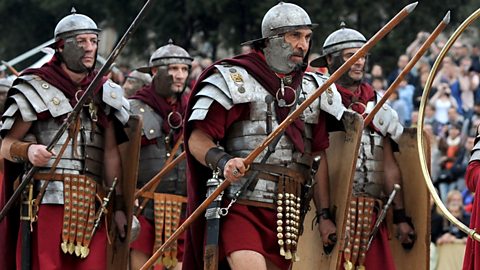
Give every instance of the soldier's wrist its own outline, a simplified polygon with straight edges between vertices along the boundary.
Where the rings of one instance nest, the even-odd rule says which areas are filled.
[[[317,212],[317,218],[320,220],[332,220],[332,216],[330,212],[329,208],[321,208],[323,209],[319,209],[321,210]]]
[[[124,196],[121,194],[117,194],[119,195],[115,195],[114,208],[115,211],[125,211],[126,208],[125,203]]]
[[[10,147],[10,156],[14,161],[21,162],[28,161],[28,148],[34,143],[28,142],[17,141],[17,142],[12,143]]]
[[[220,175],[223,175],[223,172],[226,164],[229,160],[233,158],[234,157],[230,155],[221,149],[217,147],[211,147],[207,152],[205,156],[205,162],[210,169],[219,171]]]
[[[394,209],[393,212],[393,222],[394,224],[398,224],[403,222],[407,222],[408,218],[407,217],[406,212],[404,208],[400,208],[402,209]]]

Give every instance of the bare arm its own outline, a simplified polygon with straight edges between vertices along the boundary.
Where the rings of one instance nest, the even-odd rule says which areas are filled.
[[[211,136],[198,129],[194,129],[196,130],[193,130],[190,137],[188,141],[190,151],[197,161],[201,163],[202,165],[207,166],[206,162],[205,161],[205,156],[209,149],[216,146]]]
[[[401,173],[399,166],[394,156],[390,139],[386,136],[384,139],[384,148],[383,152],[384,156],[384,165],[385,179],[384,192],[388,195],[393,191],[395,183],[402,187]],[[399,193],[395,197],[393,202],[394,202],[395,209],[399,209],[404,208],[403,199],[403,193],[401,188]]]
[[[105,184],[109,187],[113,184],[114,178],[117,176],[118,180],[115,190],[116,197],[115,200],[115,205],[114,220],[121,239],[125,238],[127,229],[127,218],[124,209],[123,193],[122,188],[121,181],[125,181],[125,179],[122,179],[122,167],[120,154],[116,139],[115,133],[115,129],[112,122],[108,122],[108,124],[105,130],[105,144],[104,157],[105,173],[104,178]]]
[[[109,122],[107,127],[105,129],[105,149],[104,154],[105,176],[105,184],[109,187],[111,186],[115,177],[117,177],[119,183],[122,181],[122,168],[120,154],[117,143],[116,139],[115,134],[113,123]],[[121,185],[117,184],[116,189],[116,194],[122,194]]]
[[[320,233],[322,238],[322,242],[324,246],[331,246],[335,244],[336,240],[336,227],[333,220],[331,220],[330,210],[327,210],[330,217],[326,218],[324,213],[321,213],[321,211],[325,211],[325,209],[329,209],[330,197],[328,166],[327,156],[325,151],[322,151],[319,153],[321,158],[319,168],[315,176],[315,181],[316,183],[314,193],[314,201],[317,211],[320,216],[318,216],[318,220],[319,224],[318,229]]]
[[[19,162],[12,155],[12,145],[19,143],[24,142],[23,139],[26,135],[31,127],[32,123],[30,122],[25,122],[18,116],[14,124],[11,129],[3,140],[1,146],[1,155],[5,158],[9,160],[15,162]],[[41,166],[46,165],[51,157],[55,152],[50,153],[50,152],[46,150],[46,146],[39,144],[31,144],[26,150],[28,161],[35,166]]]
[[[389,140],[387,136],[384,140],[384,160],[385,182],[384,191],[389,195],[393,190],[394,184],[399,184],[402,188],[401,181],[402,183],[402,178],[399,166],[394,156],[390,140]],[[407,221],[405,216],[399,217],[401,221],[398,221],[397,236],[400,242],[406,245],[414,243],[415,239],[415,234],[414,230]],[[403,189],[401,189],[395,197],[393,203],[394,201],[394,222],[395,220],[395,210],[400,210],[397,212],[403,212],[403,216],[406,213],[403,211],[404,207]]]
[[[319,168],[315,176],[315,181],[316,183],[314,193],[314,200],[316,207],[318,210],[326,208],[329,208],[329,203],[330,199],[329,192],[329,188],[328,165],[327,156],[325,151],[320,151],[320,158],[321,156]]]

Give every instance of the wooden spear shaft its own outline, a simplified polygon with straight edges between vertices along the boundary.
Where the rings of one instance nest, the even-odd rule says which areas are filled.
[[[437,37],[444,29],[448,25],[450,21],[450,11],[448,11],[444,18],[430,35],[426,41],[422,45],[411,60],[408,63],[395,80],[387,90],[383,96],[373,109],[364,120],[364,127],[367,127],[371,122],[376,114],[394,91],[395,91],[400,83],[403,79],[410,71],[430,46]]]
[[[397,25],[414,10],[418,2],[416,2],[406,6],[384,26],[369,40],[350,58],[336,71],[317,89],[283,121],[279,125],[276,129],[269,134],[262,144],[250,153],[244,160],[246,167],[248,167],[261,152],[274,140],[276,136],[282,132],[299,117],[302,112],[312,103],[331,85],[347,71],[359,58],[364,57],[367,52]],[[197,218],[199,218],[211,202],[231,184],[229,180],[222,182],[213,192],[209,197],[205,199],[202,203],[179,227],[149,259],[142,267],[141,270],[148,270],[164,252],[166,248],[170,246]]]

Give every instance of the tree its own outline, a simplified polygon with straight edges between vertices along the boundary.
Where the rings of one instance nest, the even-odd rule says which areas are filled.
[[[261,37],[261,21],[266,11],[278,2],[274,0],[261,1],[235,0],[157,0],[155,4],[125,49],[120,56],[126,64],[135,59],[142,59],[146,62],[153,51],[172,38],[176,44],[183,46],[194,55],[202,52],[195,41],[199,39],[211,45],[208,57],[215,58],[219,47],[230,48],[235,52],[239,51],[241,42]],[[72,0],[1,0],[0,5],[0,15],[4,22],[0,26],[2,37],[0,41],[0,58],[7,60],[52,38],[56,23],[71,10]],[[300,5],[310,14],[312,21],[319,24],[313,36],[313,52],[319,52],[327,35],[337,29],[341,21],[345,21],[347,25],[361,31],[368,39],[402,8],[410,2],[406,1],[395,1],[339,0],[334,3],[326,0],[297,0],[292,2]],[[371,62],[380,62],[387,70],[393,68],[397,58],[415,38],[417,32],[421,30],[432,31],[449,8],[452,12],[451,32],[478,6],[473,0],[450,0],[441,2],[437,1],[420,1],[414,13],[409,16],[372,50]],[[73,2],[78,12],[89,16],[96,21],[101,28],[113,27],[122,35],[145,1],[115,0],[84,0]]]

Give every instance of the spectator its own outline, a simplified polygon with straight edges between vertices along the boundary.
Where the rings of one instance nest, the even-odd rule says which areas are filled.
[[[451,89],[447,83],[442,83],[437,89],[439,90],[434,94],[430,100],[430,104],[435,108],[435,120],[442,124],[442,125],[447,124],[448,120],[448,110],[452,107],[457,108],[457,102],[451,95]]]
[[[475,137],[467,137],[464,144],[460,147],[456,156],[456,159],[450,171],[455,182],[456,189],[462,192],[466,189],[464,176],[471,156],[471,150],[473,149]]]
[[[384,78],[383,69],[379,64],[374,64],[371,69],[370,73],[368,73],[365,75],[365,79],[367,83],[373,84],[373,79],[376,78]]]
[[[478,89],[479,83],[479,77],[476,72],[471,70],[472,64],[472,59],[469,57],[465,57],[460,60],[459,75],[458,80],[461,93],[462,107],[465,116],[470,116],[473,110],[474,102],[474,91]]]
[[[432,104],[428,103],[425,108],[424,117],[424,123],[425,125],[429,125],[431,126],[433,135],[437,136],[441,132],[442,124],[436,120],[435,116],[436,112],[435,113],[435,108]]]
[[[480,102],[476,102],[474,105],[473,112],[471,116],[471,117],[466,119],[467,131],[466,135],[469,136],[475,136],[476,134],[477,126],[479,126],[480,124]]]
[[[405,67],[408,63],[410,59],[407,55],[404,54],[399,56],[397,63],[397,68],[390,73],[387,79],[388,85],[389,86],[391,85]],[[412,73],[410,71],[405,77],[407,81],[410,85],[415,83],[415,79]]]
[[[382,96],[383,96],[386,90],[385,88],[386,86],[386,82],[384,78],[382,77],[373,77],[372,82],[371,84],[373,88],[376,92]]]
[[[252,47],[249,45],[242,45],[241,48],[241,54],[246,54],[252,52]]]
[[[480,71],[480,45],[478,44],[474,44],[472,47],[471,56],[470,56],[472,60],[472,70],[477,72],[478,74]]]
[[[453,190],[448,193],[446,202],[446,206],[450,213],[460,221],[464,224],[468,226],[470,222],[470,215],[465,212],[463,204],[463,198],[461,192],[457,190]],[[467,234],[462,231],[456,226],[452,224],[446,219],[444,219],[443,226],[443,234],[437,239],[436,244],[439,245],[450,243],[466,243],[467,238]]]
[[[453,176],[452,170],[454,163],[457,159],[457,154],[459,151],[461,144],[461,134],[460,132],[461,128],[461,124],[450,124],[447,130],[447,134],[446,138],[441,138],[440,147],[445,150],[443,158],[440,160],[441,168],[438,181],[437,180],[438,186],[442,200],[445,201],[447,197],[448,192],[456,188],[457,186],[457,179]]]
[[[408,83],[406,77],[404,77],[402,81],[400,83],[398,88],[397,89],[399,99],[403,100],[405,104],[406,111],[405,126],[409,126],[411,122],[411,114],[413,111],[413,102],[414,86]]]
[[[450,94],[456,101],[456,107],[459,112],[463,114],[462,107],[462,102],[459,83],[458,81],[459,73],[459,68],[453,61],[451,57],[447,56],[442,60],[441,67],[432,84],[438,89],[440,85],[445,83],[449,85],[450,90]]]
[[[413,96],[413,108],[417,110],[419,109],[421,98],[423,94],[429,74],[430,73],[424,72],[419,75],[419,79],[415,87],[414,93]],[[436,91],[437,91],[435,87],[432,87],[430,92],[429,95],[429,99],[432,98]]]
[[[399,98],[398,93],[397,91],[393,91],[391,95],[389,96],[388,100],[390,105],[397,113],[399,118],[399,122],[404,126],[406,126],[406,122],[408,118],[410,118],[411,117],[407,115],[408,113],[407,105],[404,100]]]
[[[458,125],[462,128],[460,128],[461,134],[465,134],[466,132],[466,131],[463,126],[464,121],[464,117],[458,113],[458,112],[454,107],[450,107],[447,112],[448,116],[448,124],[454,125]]]
[[[422,44],[426,41],[430,34],[430,33],[423,31],[419,31],[421,32],[418,32],[415,40],[408,46],[406,50],[406,54],[409,58],[413,58],[413,57],[417,51],[418,51]]]

